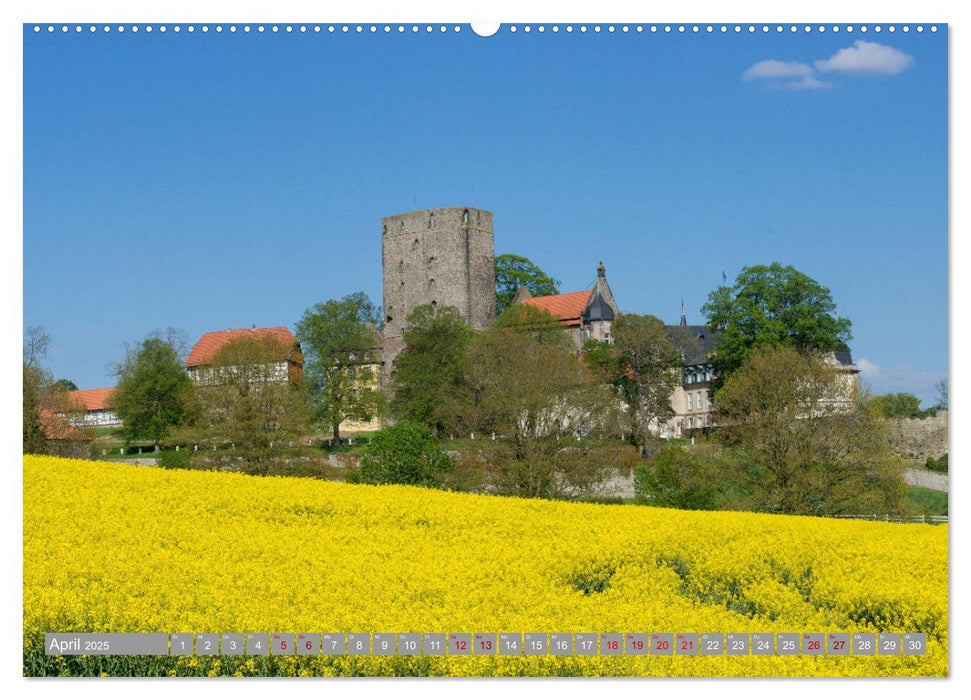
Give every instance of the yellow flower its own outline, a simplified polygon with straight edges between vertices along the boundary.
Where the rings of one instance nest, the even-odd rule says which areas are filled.
[[[289,675],[400,675],[943,676],[948,674],[947,526],[878,523],[726,512],[689,512],[645,507],[563,503],[450,493],[410,487],[352,485],[293,478],[260,478],[228,473],[165,470],[120,464],[25,456],[24,461],[24,641],[31,654],[42,654],[45,631],[245,633],[562,632],[925,632],[928,653],[918,656],[595,656],[491,657],[487,656],[186,658],[162,660],[168,674],[253,675],[268,672]]]

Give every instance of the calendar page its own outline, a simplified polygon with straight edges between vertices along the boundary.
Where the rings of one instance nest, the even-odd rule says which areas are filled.
[[[24,21],[23,45],[23,675],[29,677],[948,677],[949,672],[948,443],[948,24],[944,22],[434,22],[232,21]]]

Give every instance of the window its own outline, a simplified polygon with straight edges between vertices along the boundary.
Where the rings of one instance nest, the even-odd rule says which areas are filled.
[[[687,407],[688,411],[694,410],[693,409],[693,394],[689,392],[687,395]]]

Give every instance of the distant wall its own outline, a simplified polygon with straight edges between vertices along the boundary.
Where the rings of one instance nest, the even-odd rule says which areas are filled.
[[[940,411],[934,416],[922,419],[892,419],[888,420],[891,430],[891,444],[894,451],[897,455],[903,458],[923,461],[930,457],[938,458],[948,452],[948,411]]]

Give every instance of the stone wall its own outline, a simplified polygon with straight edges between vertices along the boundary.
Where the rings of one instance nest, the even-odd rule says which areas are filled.
[[[891,444],[895,453],[903,459],[924,461],[929,457],[939,458],[948,452],[948,412],[940,411],[934,416],[922,419],[892,419],[888,420],[891,430]]]

